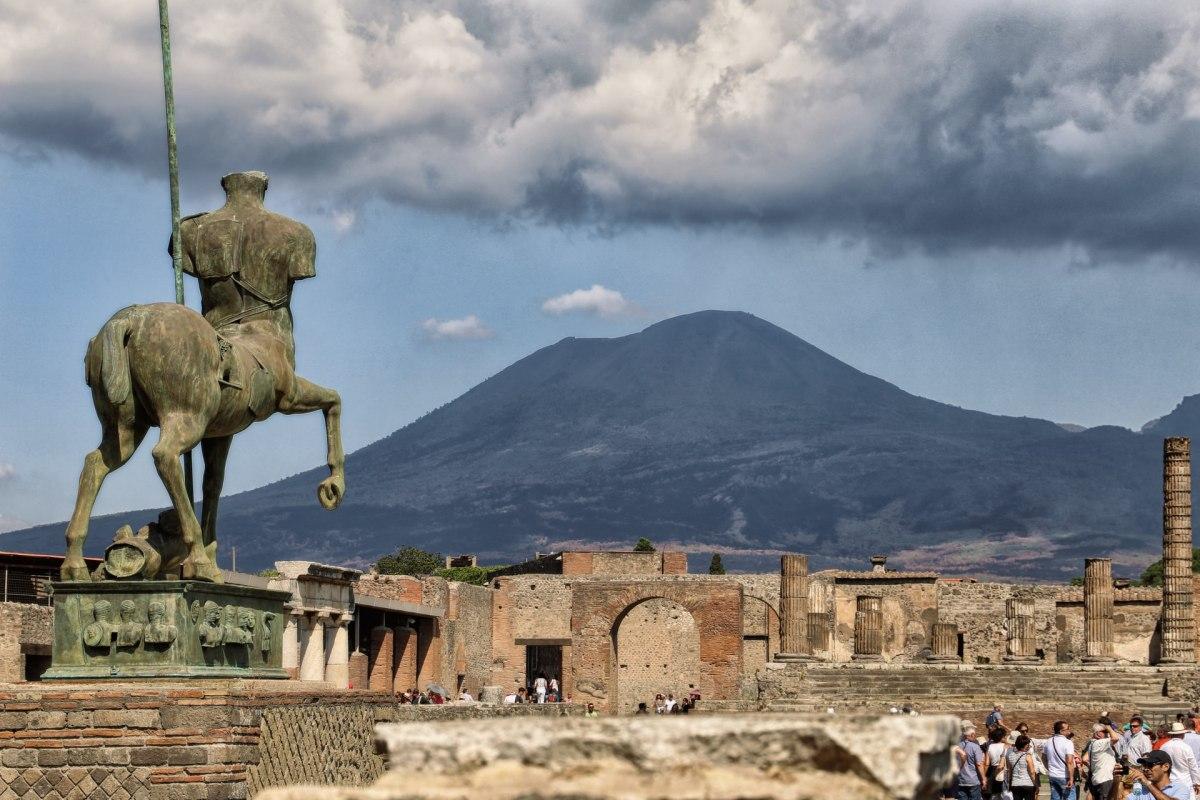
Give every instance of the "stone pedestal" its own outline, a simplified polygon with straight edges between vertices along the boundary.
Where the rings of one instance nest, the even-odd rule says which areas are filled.
[[[393,630],[385,626],[377,626],[371,630],[369,662],[369,687],[371,691],[384,692],[393,692]]]
[[[936,663],[957,663],[961,660],[958,654],[958,628],[956,623],[940,623],[933,624],[932,635],[932,649],[929,661]]]
[[[1033,600],[1023,598],[1010,598],[1006,603],[1006,621],[1007,635],[1006,654],[1004,658],[1005,663],[1032,664],[1041,663],[1036,654],[1036,629],[1034,623]]]
[[[857,599],[855,619],[853,661],[882,661],[883,628],[882,609],[882,597],[861,594]]]
[[[349,667],[349,641],[348,632],[349,618],[344,615],[335,620],[331,620],[330,631],[332,635],[325,666],[325,680],[336,688],[345,689],[349,687],[350,680]]]
[[[1085,653],[1083,659],[1084,663],[1103,663],[1115,661],[1114,649],[1112,561],[1105,558],[1085,559],[1084,592],[1085,641]]]
[[[393,688],[396,693],[401,693],[413,688],[420,688],[417,684],[417,634],[414,629],[402,626],[394,629]]]
[[[281,662],[288,594],[269,590],[194,581],[144,581],[58,582],[51,584],[54,600],[54,635],[51,666],[44,675],[45,679],[203,677],[288,678]]]
[[[780,608],[780,637],[779,650],[774,659],[778,661],[790,661],[811,660],[812,652],[808,637],[808,572],[807,557],[803,555],[789,554],[781,557]]]
[[[1192,556],[1190,440],[1184,436],[1164,439],[1163,565],[1164,569],[1161,655],[1160,664],[1195,663]]]
[[[321,682],[325,681],[325,621],[321,615],[313,614],[305,617],[305,623],[302,633],[304,639],[300,668],[300,680],[306,681]]]

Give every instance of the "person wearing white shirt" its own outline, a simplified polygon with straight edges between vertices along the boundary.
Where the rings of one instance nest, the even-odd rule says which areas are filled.
[[[544,704],[547,692],[548,684],[544,675],[539,674],[534,683],[534,688],[537,698],[536,702],[539,704]]]
[[[1075,797],[1074,772],[1076,757],[1074,745],[1070,737],[1070,724],[1060,719],[1053,724],[1054,735],[1046,741],[1044,748],[1044,757],[1050,785],[1050,800],[1071,800]]]
[[[1128,762],[1136,764],[1139,759],[1146,755],[1153,747],[1153,740],[1147,733],[1143,718],[1139,716],[1133,716],[1129,724],[1130,730],[1122,738],[1119,752],[1126,758]]]
[[[1193,800],[1196,792],[1200,785],[1200,767],[1192,750],[1183,739],[1187,730],[1184,724],[1180,722],[1174,722],[1169,731],[1169,740],[1160,748],[1172,759],[1172,766],[1170,776],[1171,783],[1176,786],[1185,787],[1187,791],[1184,800]]]
[[[1195,729],[1197,718],[1194,713],[1189,712],[1185,726],[1187,729],[1183,736],[1183,740],[1190,748],[1197,763],[1200,764],[1200,736]]]
[[[518,696],[515,691],[505,696],[503,700],[503,704],[514,704],[518,703]]]

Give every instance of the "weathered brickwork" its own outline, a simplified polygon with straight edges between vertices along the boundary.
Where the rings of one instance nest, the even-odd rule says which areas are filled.
[[[0,603],[0,682],[19,682],[25,680],[25,657],[30,654],[49,655],[52,639],[52,611],[51,607],[20,603]]]
[[[621,694],[613,654],[613,632],[627,612],[645,600],[662,598],[682,606],[692,617],[699,631],[700,691],[703,696],[717,700],[734,698],[739,694],[742,674],[742,586],[734,581],[691,581],[683,579],[660,578],[656,580],[605,580],[583,581],[574,584],[571,620],[572,634],[571,672],[577,701],[590,701],[605,709],[614,708]]]
[[[882,598],[882,657],[885,662],[899,659],[915,661],[931,646],[932,625],[938,621],[937,612],[938,590],[934,580],[841,580],[831,584],[830,607],[836,619],[831,646],[833,660],[848,661],[854,653],[854,628],[859,596],[866,592]]]
[[[690,690],[698,688],[700,675],[699,632],[691,614],[680,604],[660,598],[652,598],[636,605],[625,613],[618,625],[616,639],[616,682],[619,692],[617,707],[618,713],[629,713],[636,709],[639,702],[651,704],[656,693],[673,693],[676,698],[686,697]]]
[[[444,633],[442,662],[444,666],[446,686],[454,688],[459,683],[477,698],[480,689],[491,682],[492,660],[491,636],[492,632],[492,592],[489,588],[460,583],[451,583],[448,588],[447,620]]]

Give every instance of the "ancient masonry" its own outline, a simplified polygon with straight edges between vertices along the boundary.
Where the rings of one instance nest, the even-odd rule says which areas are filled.
[[[808,567],[807,556],[788,554],[781,557],[780,600],[780,651],[775,658],[780,661],[805,659],[813,654],[809,638],[808,600],[809,594]]]
[[[1171,437],[1164,441],[1163,564],[1162,663],[1187,663],[1195,661],[1192,562],[1192,523],[1190,441],[1184,437]]]
[[[857,600],[857,609],[855,615],[854,640],[854,661],[882,661],[883,630],[882,597],[874,595],[858,595]]]
[[[1113,594],[1112,561],[1106,558],[1093,558],[1085,560],[1085,591],[1084,595],[1085,609],[1085,654],[1082,660],[1086,663],[1101,663],[1114,661],[1113,622]]]

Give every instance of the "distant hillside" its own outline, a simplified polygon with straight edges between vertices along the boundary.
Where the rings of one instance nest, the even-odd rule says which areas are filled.
[[[404,542],[447,552],[475,552],[488,561],[510,561],[537,550],[590,544],[627,546],[639,536],[701,550],[728,549],[727,564],[746,567],[776,563],[775,550],[810,552],[816,565],[861,564],[870,553],[891,552],[894,564],[1019,577],[1078,575],[1084,555],[1116,554],[1119,572],[1134,574],[1156,557],[1160,542],[1161,436],[1200,434],[1200,396],[1192,397],[1141,433],[1111,426],[1072,431],[1050,421],[983,414],[918,397],[846,365],[781,328],[745,313],[709,311],[668,319],[631,336],[609,339],[564,339],[519,361],[443,407],[348,457],[347,503],[332,515],[318,508],[314,493],[323,468],[231,497],[221,504],[222,549],[237,545],[240,568],[258,568],[282,557],[364,563]],[[0,535],[0,548],[60,550],[62,524]],[[99,518],[89,548],[99,553],[118,523],[146,521],[150,511]]]

